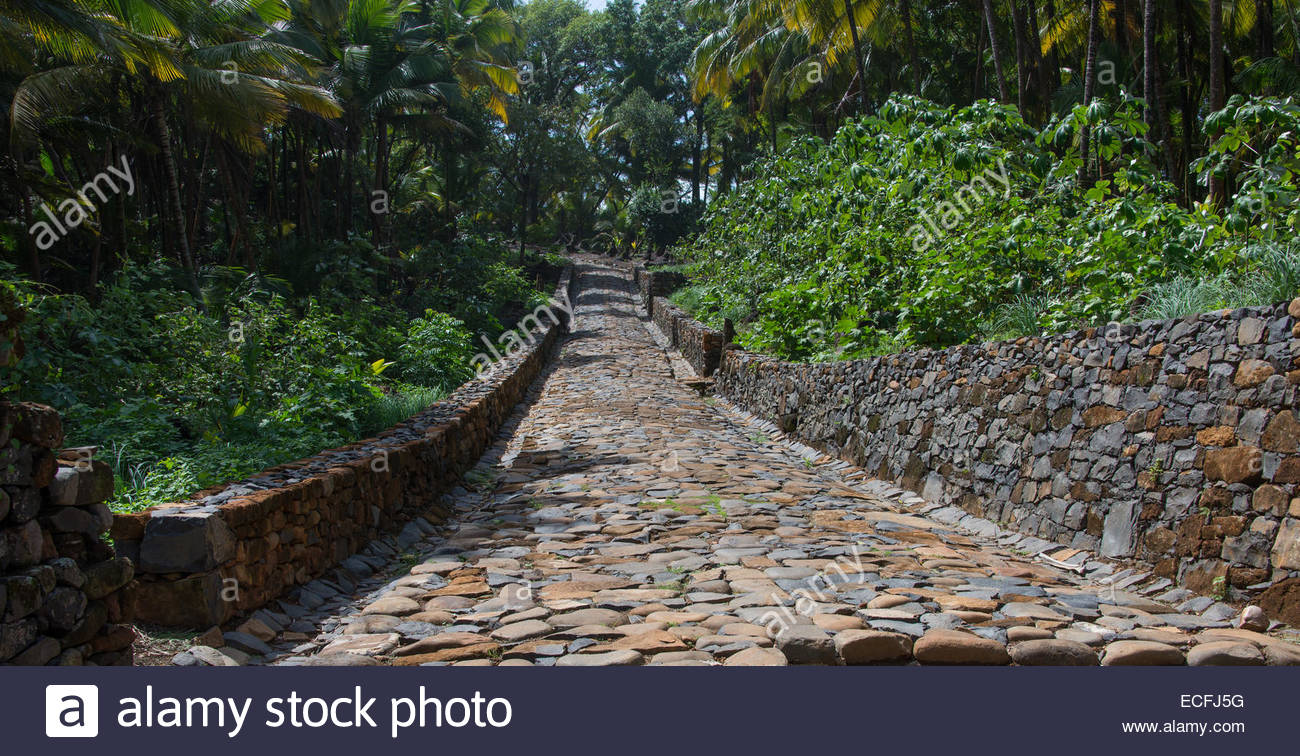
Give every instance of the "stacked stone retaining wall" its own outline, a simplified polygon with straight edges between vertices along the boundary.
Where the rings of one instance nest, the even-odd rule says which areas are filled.
[[[105,504],[113,493],[113,475],[107,464],[91,460],[90,450],[62,450],[63,434],[60,418],[53,409],[37,404],[0,402],[0,665],[127,665],[132,664],[134,633],[120,597],[133,575],[132,562],[115,554],[113,547],[102,538],[113,518]]]

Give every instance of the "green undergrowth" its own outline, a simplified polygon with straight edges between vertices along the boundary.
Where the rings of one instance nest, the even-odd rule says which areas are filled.
[[[176,269],[162,265],[128,266],[96,290],[96,301],[35,286],[0,270],[0,278],[28,313],[20,331],[27,351],[14,370],[20,398],[54,406],[64,417],[66,444],[100,446],[98,458],[112,465],[117,479],[113,509],[134,510],[182,498],[199,489],[246,477],[263,469],[361,439],[405,420],[471,379],[479,334],[495,339],[520,312],[542,302],[554,281],[537,271],[556,273],[554,261],[530,258],[528,269],[518,267],[504,246],[470,240],[450,247],[415,249],[395,264],[361,246],[322,254],[306,272],[285,269],[284,276],[261,275],[227,267],[206,270],[201,301],[180,286]]]
[[[1193,312],[1282,302],[1300,293],[1300,252],[1292,240],[1299,222],[1300,110],[1290,99],[1236,99],[1209,120],[1223,135],[1196,166],[1201,181],[1230,163],[1239,179],[1224,208],[1179,206],[1175,188],[1160,177],[1137,100],[1079,108],[1036,131],[1011,107],[982,101],[958,110],[896,95],[875,115],[847,124],[828,141],[800,139],[753,170],[756,177],[711,205],[699,234],[673,251],[689,267],[690,285],[673,294],[672,301],[714,327],[733,319],[742,346],[789,359],[815,361],[857,358],[909,349],[1058,332],[1110,322],[1175,317]],[[1090,163],[1094,178],[1081,185],[1078,135],[1084,122],[1091,123],[1099,162]]]

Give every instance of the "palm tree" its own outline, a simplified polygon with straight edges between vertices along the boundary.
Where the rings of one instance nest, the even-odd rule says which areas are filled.
[[[885,2],[880,0],[796,0],[781,4],[788,27],[801,29],[807,36],[809,43],[821,49],[829,65],[834,66],[840,55],[851,51],[856,70],[860,108],[864,113],[868,110],[867,87],[867,69],[862,38],[868,31],[877,36],[881,33],[887,10]]]
[[[1209,0],[1209,37],[1208,44],[1209,66],[1209,82],[1208,87],[1209,107],[1212,112],[1220,110],[1226,105],[1226,87],[1224,65],[1222,0]],[[1221,205],[1225,198],[1226,189],[1223,179],[1211,172],[1209,179],[1209,201],[1216,206]]]
[[[174,101],[199,130],[251,154],[263,149],[266,126],[282,122],[292,107],[327,116],[338,115],[340,109],[327,92],[306,82],[313,62],[298,51],[258,36],[272,19],[280,17],[285,7],[274,1],[231,0],[221,3],[168,4],[129,0],[100,13],[99,18],[109,31],[102,36],[121,40],[96,57],[86,58],[74,48],[66,64],[32,74],[21,83],[12,100],[13,125],[19,139],[37,137],[56,114],[75,114],[117,81],[126,96],[140,103],[154,133],[164,181],[162,209],[165,244],[180,262],[193,292],[199,296],[198,271],[181,195],[180,167],[168,110]],[[68,98],[69,91],[85,93],[86,99]],[[196,186],[202,179],[196,176],[189,183]]]
[[[481,99],[484,107],[505,118],[505,97],[517,90],[517,79],[507,53],[517,34],[509,17],[483,0],[446,0],[439,16],[431,19],[426,8],[413,0],[328,0],[320,4],[295,0],[294,13],[280,37],[286,42],[326,62],[325,82],[343,103],[343,146],[342,207],[338,219],[341,237],[353,218],[354,170],[368,133],[372,136],[368,147],[371,194],[389,190],[393,130],[406,127],[441,136],[469,131],[467,126],[452,116],[453,105],[460,100]],[[371,212],[372,233],[376,244],[384,239],[384,213]]]
[[[782,104],[800,98],[818,85],[827,72],[821,69],[833,64],[811,49],[807,33],[788,22],[779,5],[768,0],[734,0],[725,3],[712,0],[694,0],[688,9],[698,17],[710,17],[720,21],[717,31],[705,36],[693,51],[688,66],[691,95],[698,104],[713,96],[726,107],[742,94],[747,99],[749,116],[761,113],[775,114]],[[618,131],[611,112],[603,116],[599,124],[604,133]],[[776,145],[778,124],[773,114],[769,123],[772,142]]]
[[[1101,0],[1087,0],[1088,10],[1088,39],[1085,66],[1083,98],[1084,107],[1088,108],[1092,102],[1095,89],[1098,48],[1098,19]],[[1081,153],[1082,159],[1079,170],[1079,184],[1086,184],[1090,175],[1088,166],[1090,149],[1091,133],[1090,124],[1085,113],[1085,119],[1081,128]]]
[[[994,64],[999,93],[999,101],[1004,102],[1008,100],[1007,86],[1002,64],[1002,59],[992,4],[992,0],[983,0],[983,9],[988,31],[992,56]]]

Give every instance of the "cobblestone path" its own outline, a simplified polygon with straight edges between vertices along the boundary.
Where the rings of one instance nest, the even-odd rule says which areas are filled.
[[[1286,627],[1260,633],[1235,627],[1238,610],[1152,577],[934,505],[779,438],[779,433],[686,386],[639,307],[626,270],[586,258],[580,264],[576,323],[555,361],[468,481],[476,490],[458,490],[451,520],[436,527],[422,521],[345,563],[333,578],[315,581],[275,611],[263,610],[238,635],[261,635],[265,650],[251,639],[209,652],[245,664],[259,650],[262,661],[286,664],[628,665],[943,664],[1300,664],[1300,648]]]

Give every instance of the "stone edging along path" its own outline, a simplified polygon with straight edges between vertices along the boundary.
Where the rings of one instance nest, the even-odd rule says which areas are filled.
[[[111,532],[119,553],[130,557],[137,566],[136,581],[128,592],[135,618],[142,622],[203,629],[256,610],[284,594],[309,606],[321,604],[320,594],[353,587],[358,574],[387,562],[384,546],[362,553],[376,538],[401,531],[396,541],[406,543],[425,534],[448,513],[442,500],[489,445],[498,429],[542,369],[569,318],[562,308],[552,308],[553,316],[533,322],[531,336],[488,371],[430,407],[375,437],[272,468],[238,483],[199,492],[191,500],[115,516]],[[572,269],[564,271],[555,296],[569,302]]]
[[[1206,594],[1225,593],[1258,603],[1272,616],[1300,625],[1300,427],[1295,411],[1300,393],[1300,299],[1274,306],[1208,313],[1173,320],[1123,324],[1047,337],[927,350],[839,363],[799,364],[719,346],[715,355],[700,356],[687,349],[691,342],[720,336],[656,296],[665,290],[656,273],[639,270],[638,280],[659,324],[697,371],[715,378],[718,395],[782,429],[789,436],[943,505],[951,518],[988,518],[1022,533],[1109,557],[1141,559],[1166,581]]]
[[[346,566],[350,582],[318,580],[302,601],[275,601],[234,632],[210,633],[174,661],[181,664],[397,665],[520,666],[869,664],[1300,664],[1300,647],[1287,641],[1289,629],[1249,616],[1253,630],[1233,627],[1234,607],[1087,559],[1081,573],[1034,559],[1035,540],[952,522],[951,514],[822,454],[775,440],[761,426],[692,389],[693,377],[640,312],[628,270],[586,256],[578,261],[575,327],[469,478],[473,487],[453,490],[445,520],[383,541]]]

